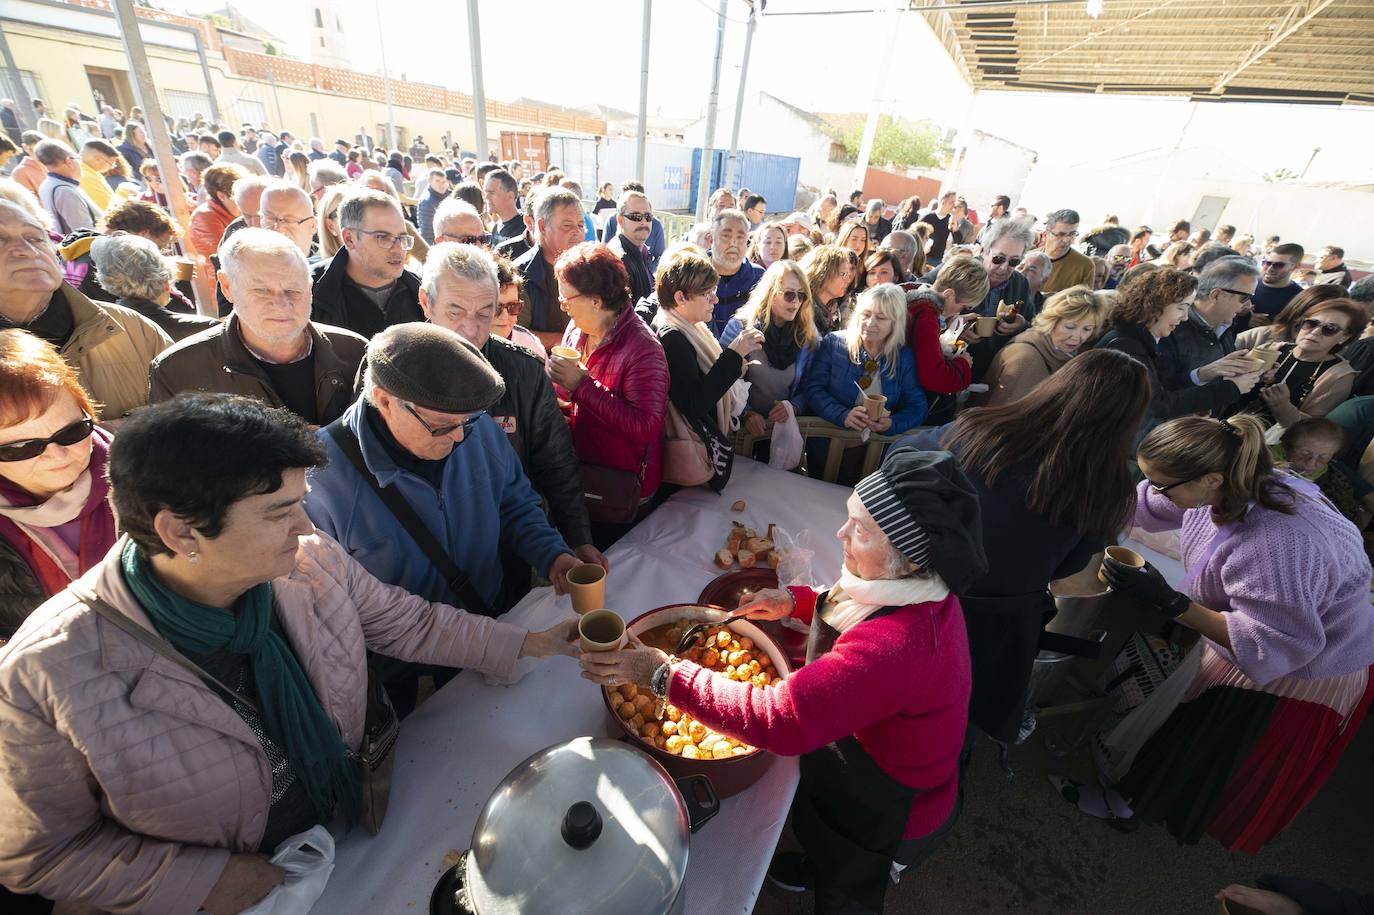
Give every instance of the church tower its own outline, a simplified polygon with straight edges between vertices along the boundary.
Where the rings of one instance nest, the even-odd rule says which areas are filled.
[[[306,8],[310,26],[309,52],[308,59],[316,65],[344,68],[350,67],[348,52],[348,38],[343,13],[343,3],[338,0],[307,0]]]

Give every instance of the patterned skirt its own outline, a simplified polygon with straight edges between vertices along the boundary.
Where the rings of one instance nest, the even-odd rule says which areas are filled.
[[[1364,718],[1374,694],[1374,667],[1338,677],[1314,680],[1287,678],[1258,685],[1205,641],[1196,649],[1196,662],[1179,667],[1174,676],[1105,741],[1108,753],[1129,765],[1116,786],[1142,821],[1162,824],[1183,844],[1194,844],[1208,833],[1229,849],[1254,853],[1286,827],[1324,784]]]

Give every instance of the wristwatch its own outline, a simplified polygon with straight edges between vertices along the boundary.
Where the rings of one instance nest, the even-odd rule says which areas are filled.
[[[672,667],[675,658],[671,657],[657,668],[651,676],[649,685],[651,694],[657,701],[666,703]]]

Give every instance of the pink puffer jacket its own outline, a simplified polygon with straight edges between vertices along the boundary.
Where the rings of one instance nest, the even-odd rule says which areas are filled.
[[[93,592],[145,628],[150,622],[125,584],[119,566],[122,538],[98,566],[34,612],[0,654],[0,882],[14,890],[83,903],[109,912],[194,913],[216,882],[230,853],[256,851],[266,825],[271,784],[270,766],[255,736],[233,709],[199,678],[96,615],[78,594]],[[275,606],[281,625],[317,694],[350,749],[360,744],[364,720],[367,648],[402,659],[511,675],[526,630],[428,601],[374,579],[325,534],[303,538],[292,575],[273,581]]]

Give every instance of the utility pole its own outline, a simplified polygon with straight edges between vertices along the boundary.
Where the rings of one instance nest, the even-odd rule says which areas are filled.
[[[703,221],[706,215],[707,205],[711,192],[711,176],[713,167],[715,131],[718,107],[719,86],[722,62],[728,0],[720,0],[718,16],[718,25],[711,90],[709,95],[704,138],[698,178],[698,197],[696,209],[696,221]]]
[[[651,0],[643,0],[641,64],[640,86],[636,148],[635,179],[641,183],[645,181],[648,89],[650,49]]]
[[[887,44],[880,64],[880,69],[858,153],[852,190],[862,190],[872,151],[900,28],[901,14],[908,5],[904,2],[899,3],[894,1],[888,14],[886,26]]]
[[[11,85],[11,96],[16,102],[18,118],[22,128],[36,128],[37,117],[33,109],[31,96],[24,87],[22,78],[16,65],[2,24],[0,24],[0,54],[3,58],[7,79]]]
[[[380,8],[380,0],[374,0],[374,4],[379,32],[378,36],[379,42],[385,101],[387,112],[388,149],[394,152],[397,146],[390,76],[386,61],[382,14]]]
[[[1321,150],[1321,147],[1315,147],[1301,173],[1298,177],[1298,180],[1303,180],[1305,177],[1312,163]]]
[[[476,150],[479,163],[487,161],[490,151],[488,145],[485,100],[478,5],[478,0],[467,0],[467,5],[473,89],[473,106]]]
[[[152,143],[157,164],[174,218],[184,229],[189,228],[191,209],[179,176],[178,164],[173,154],[170,136],[139,28],[132,0],[112,0],[112,6],[127,56],[137,95],[145,114],[145,128]],[[198,313],[218,317],[213,293],[213,278],[201,275],[195,285]],[[208,258],[201,263],[208,264]]]
[[[748,0],[750,8],[744,51],[740,74],[732,128],[731,143],[724,182],[724,186],[734,188],[742,113],[745,100],[747,75],[753,36],[757,18],[755,4],[755,0]],[[761,8],[767,0],[758,0]],[[790,204],[785,209],[791,209]],[[740,206],[744,206],[741,200]]]

